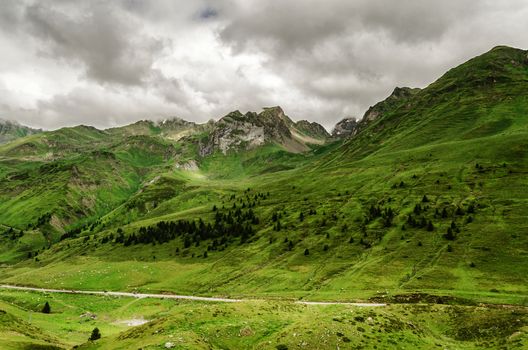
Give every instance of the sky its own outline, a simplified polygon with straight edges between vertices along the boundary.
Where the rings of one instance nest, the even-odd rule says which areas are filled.
[[[176,117],[198,122],[219,118],[233,110],[260,111],[262,107],[280,105],[293,120],[305,119],[318,122],[330,130],[343,117],[361,118],[367,108],[388,96],[396,86],[425,87],[451,68],[498,45],[528,48],[528,0],[491,1],[487,0],[238,0],[114,0],[110,1],[86,0],[1,0],[0,5],[0,117],[34,127],[49,129],[82,124],[104,128],[127,124],[144,119],[155,120]]]

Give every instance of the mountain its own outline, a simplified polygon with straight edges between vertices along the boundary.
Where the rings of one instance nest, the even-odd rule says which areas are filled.
[[[22,125],[14,121],[0,119],[0,144],[6,143],[16,139],[22,137],[42,132],[42,130],[33,129]]]
[[[339,138],[348,137],[356,135],[360,130],[364,128],[370,123],[378,119],[388,112],[403,104],[421,90],[417,88],[396,87],[391,94],[384,100],[377,103],[366,111],[362,118],[358,121],[353,118],[345,118],[336,124],[332,132],[332,136]]]
[[[4,283],[68,289],[138,291],[264,299],[228,309],[206,306],[160,318],[140,328],[113,335],[108,341],[126,342],[131,349],[152,341],[152,335],[171,331],[178,322],[215,322],[209,329],[216,331],[224,318],[232,337],[265,348],[283,343],[295,348],[302,330],[316,328],[315,319],[343,335],[349,331],[348,344],[358,348],[367,337],[380,336],[386,348],[405,333],[416,335],[407,348],[455,347],[460,348],[523,348],[528,318],[522,306],[528,294],[527,178],[528,170],[528,51],[499,46],[452,69],[424,89],[396,88],[388,98],[370,107],[360,121],[347,120],[336,126],[334,136],[349,135],[344,138],[330,138],[322,127],[305,121],[293,122],[280,107],[265,108],[261,113],[233,111],[215,122],[196,124],[178,120],[162,122],[144,121],[117,129],[103,130],[82,126],[33,135],[0,145],[0,259],[3,265],[0,278]],[[305,317],[306,305],[268,304],[271,299],[292,299],[387,302],[392,304],[379,312],[368,309],[359,316],[334,305]],[[275,313],[276,328],[230,323],[229,315],[268,315],[271,308]],[[192,339],[217,339],[197,325]],[[233,346],[214,343],[219,348]]]
[[[244,115],[238,111],[234,111],[223,117],[217,122],[208,138],[207,142],[201,149],[201,155],[208,155],[218,150],[225,154],[231,150],[246,150],[267,144],[272,143],[279,145],[289,152],[303,152],[309,150],[309,145],[319,145],[324,143],[329,135],[323,127],[316,123],[310,123],[306,121],[302,121],[295,123],[287,116],[281,108],[277,107],[266,108],[261,113],[249,112]]]
[[[357,126],[358,124],[355,118],[344,118],[335,125],[332,131],[332,137],[338,138],[342,138],[350,136],[355,134],[357,130]]]

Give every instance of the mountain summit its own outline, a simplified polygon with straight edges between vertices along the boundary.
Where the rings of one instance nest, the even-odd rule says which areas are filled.
[[[17,138],[39,133],[43,131],[24,126],[14,121],[0,119],[0,144],[9,142]]]
[[[231,150],[249,149],[269,143],[274,143],[281,146],[288,151],[293,152],[302,152],[308,150],[310,144],[316,145],[324,143],[329,135],[322,126],[316,123],[310,123],[306,121],[294,122],[285,114],[280,106],[265,108],[261,113],[249,112],[243,114],[238,111],[234,111],[223,117],[214,125],[213,129],[200,153],[203,155],[208,155],[218,150],[225,154]]]

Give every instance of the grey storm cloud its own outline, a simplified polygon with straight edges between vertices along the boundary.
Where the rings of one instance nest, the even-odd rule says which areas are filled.
[[[513,0],[509,2],[456,0],[404,0],[400,1],[378,0],[222,0],[174,1],[118,0],[114,1],[7,0],[0,2],[0,44],[3,54],[0,60],[0,117],[39,127],[50,128],[79,124],[109,127],[142,119],[175,116],[197,121],[220,117],[233,109],[258,110],[263,106],[281,105],[292,118],[318,121],[329,129],[341,118],[351,116],[360,117],[368,107],[387,96],[395,86],[426,86],[448,69],[497,45],[528,47],[528,3],[523,0]]]
[[[36,4],[28,7],[25,18],[30,26],[31,33],[42,41],[44,53],[59,59],[75,60],[83,64],[86,70],[86,76],[101,83],[112,82],[128,85],[141,85],[151,72],[154,58],[164,48],[161,40],[138,34],[135,28],[141,24],[133,20],[123,12],[117,14],[117,9],[100,3],[95,3],[80,14],[73,16],[64,11],[57,10],[51,7],[40,4]]]

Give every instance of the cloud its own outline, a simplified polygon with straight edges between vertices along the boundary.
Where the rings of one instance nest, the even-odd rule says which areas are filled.
[[[26,11],[26,19],[30,26],[31,33],[36,37],[42,40],[41,50],[45,54],[66,60],[74,60],[84,65],[86,77],[101,83],[117,83],[125,85],[141,85],[151,71],[153,63],[153,57],[161,52],[163,46],[160,40],[143,35],[137,28],[142,25],[117,9],[100,2],[94,2],[94,5],[87,7],[83,6],[81,11],[68,12],[64,9],[57,9],[52,6],[46,6],[39,3],[29,6]]]
[[[0,117],[15,119],[30,125],[52,128],[79,123],[107,127],[155,116],[179,116],[190,120],[201,121],[219,117],[235,109],[258,110],[264,106],[281,105],[293,119],[307,119],[320,122],[329,129],[341,118],[349,116],[360,117],[369,106],[388,96],[395,86],[426,86],[448,69],[499,44],[527,47],[528,5],[525,0],[513,0],[509,2],[456,0],[435,1],[341,0],[207,0],[187,1],[157,0],[76,1],[52,0],[7,0],[0,3],[0,44],[3,54],[0,60]]]

